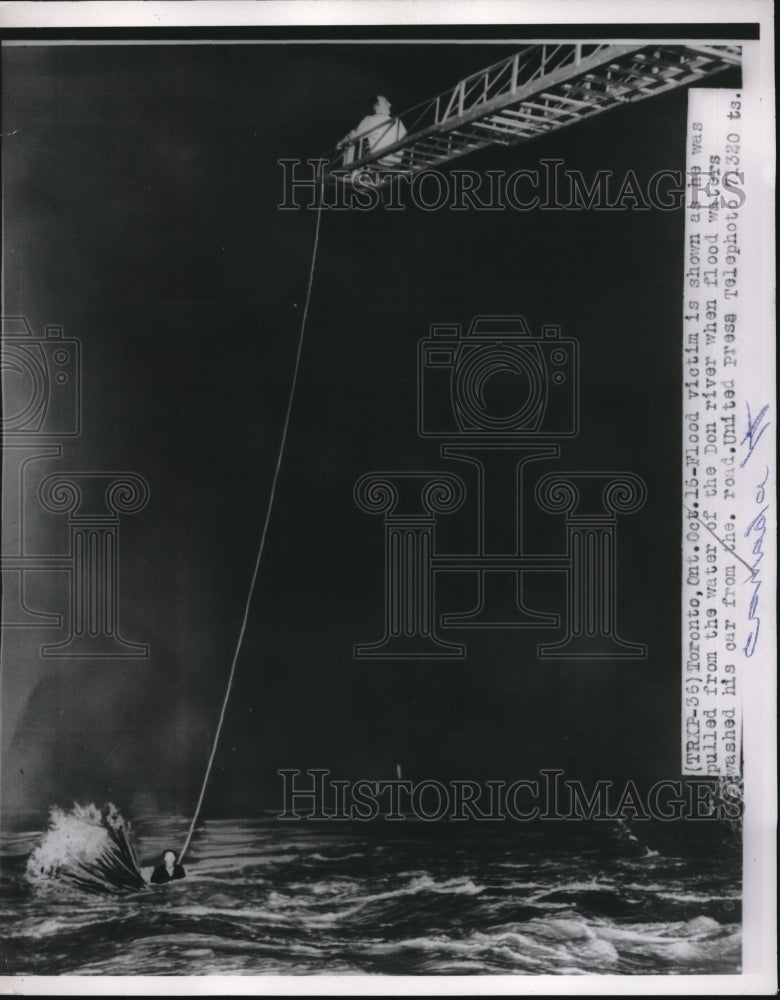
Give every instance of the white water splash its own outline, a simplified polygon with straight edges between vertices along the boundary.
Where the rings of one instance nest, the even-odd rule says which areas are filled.
[[[56,806],[51,809],[49,827],[41,842],[33,851],[27,861],[26,872],[27,878],[37,884],[61,880],[88,890],[112,892],[144,888],[146,884],[139,870],[129,838],[128,828],[115,806],[109,804],[101,810],[93,804],[83,805],[75,805],[67,812]]]

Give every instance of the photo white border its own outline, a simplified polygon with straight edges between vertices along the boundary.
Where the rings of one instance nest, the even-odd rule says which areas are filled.
[[[777,991],[776,884],[776,677],[766,670],[762,685],[748,690],[745,708],[745,780],[751,806],[758,809],[744,845],[743,974],[730,976],[655,975],[402,977],[388,976],[263,976],[146,977],[118,976],[0,976],[0,992],[24,995],[358,995],[422,994],[427,995],[625,995],[629,993],[700,995],[772,995]],[[773,13],[772,0],[711,0],[656,0],[651,4],[609,0],[491,0],[477,4],[439,0],[269,0],[262,2],[215,2],[199,0],[88,2],[12,2],[0,4],[0,24],[4,29],[207,28],[378,26],[589,24],[617,24],[759,23],[761,34],[759,67],[761,160],[761,218],[774,219],[775,155]],[[775,237],[773,223],[762,228],[759,317],[762,336],[774,344],[774,311]],[[774,608],[776,561],[772,550],[766,601]],[[768,639],[776,652],[776,628],[773,623]],[[478,29],[467,44],[478,41]],[[16,38],[3,44],[25,44]],[[71,44],[86,44],[75,37]],[[49,44],[69,44],[66,39]]]

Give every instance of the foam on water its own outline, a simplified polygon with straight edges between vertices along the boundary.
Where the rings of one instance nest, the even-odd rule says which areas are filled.
[[[717,859],[656,858],[631,864],[573,842],[552,849],[542,832],[485,837],[480,829],[442,843],[425,830],[395,834],[374,829],[282,824],[270,819],[208,822],[198,831],[186,862],[187,879],[147,891],[112,897],[62,890],[63,882],[39,872],[87,862],[109,846],[99,809],[55,813],[46,834],[27,838],[30,872],[4,877],[13,891],[0,914],[7,971],[20,973],[148,975],[369,973],[374,974],[571,974],[726,973],[739,971],[741,934],[727,908],[739,900],[739,867]],[[139,856],[145,865],[186,832],[186,820],[163,817],[138,826]],[[20,857],[26,842],[18,833],[5,842],[9,856]]]
[[[100,810],[94,804],[84,805],[75,804],[69,812],[54,806],[51,811],[48,830],[40,843],[29,857],[26,868],[27,878],[34,882],[61,880],[88,890],[106,892],[143,889],[146,884],[138,868],[130,841],[127,826],[113,803]]]

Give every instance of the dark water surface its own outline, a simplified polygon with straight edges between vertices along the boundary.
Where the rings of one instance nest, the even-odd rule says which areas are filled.
[[[41,975],[356,974],[726,974],[739,972],[741,951],[739,859],[694,852],[627,858],[606,843],[572,833],[552,837],[544,830],[506,825],[442,831],[406,822],[351,826],[266,819],[207,821],[193,840],[185,880],[120,896],[89,894],[56,881],[33,886],[25,876],[25,861],[42,836],[40,831],[4,835],[2,843],[2,891],[0,921],[4,973]],[[134,833],[141,864],[152,864],[164,847],[182,845],[187,823],[181,817],[136,823]]]

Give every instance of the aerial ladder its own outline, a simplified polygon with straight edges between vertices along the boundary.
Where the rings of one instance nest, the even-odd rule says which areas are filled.
[[[328,183],[388,185],[398,175],[409,177],[489,146],[512,146],[584,120],[623,105],[636,102],[699,81],[741,64],[740,45],[565,43],[546,43],[527,46],[510,56],[463,79],[444,92],[401,113],[399,117],[407,131],[399,141],[388,142],[381,137],[389,128],[386,122],[325,153],[323,180]]]

